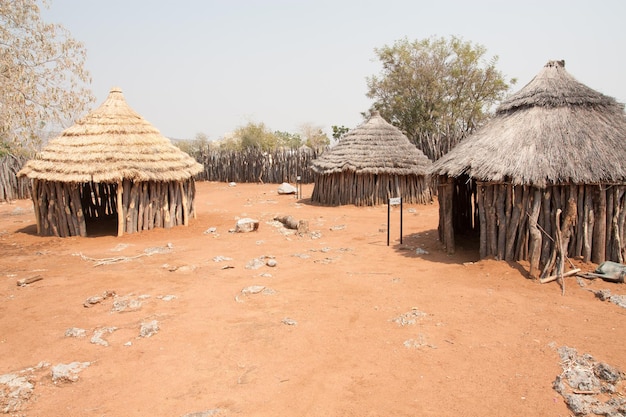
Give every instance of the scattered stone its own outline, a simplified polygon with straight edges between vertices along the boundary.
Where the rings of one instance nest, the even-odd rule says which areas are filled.
[[[68,364],[60,364],[56,365],[51,369],[52,379],[55,384],[59,382],[74,382],[78,380],[78,374],[84,369],[90,366],[91,362],[73,362]]]
[[[86,336],[86,331],[87,330],[79,328],[73,327],[72,328],[68,328],[65,333],[66,338],[67,337],[72,337],[81,338]]]
[[[616,385],[625,379],[626,375],[618,369],[602,362],[598,362],[589,354],[579,355],[575,349],[564,346],[558,349],[563,372],[557,376],[553,384],[555,391],[562,395],[569,408],[578,416],[589,415],[624,416],[626,409],[626,400],[618,392]]]
[[[308,254],[295,254],[292,256],[297,257],[302,259],[306,259],[310,258],[310,255]]]
[[[265,286],[257,285],[253,285],[255,286],[250,286],[242,289],[240,293],[244,295],[253,294],[257,294],[263,291],[266,287]]]
[[[266,265],[269,267],[276,267],[277,265],[277,261],[275,259],[271,258],[266,261]]]
[[[103,346],[109,346],[109,343],[103,337],[103,335],[113,333],[118,328],[114,327],[106,327],[94,330],[94,333],[90,341],[93,344],[97,344]]]
[[[0,412],[8,414],[19,411],[21,410],[25,402],[27,402],[33,394],[34,386],[33,382],[26,376],[21,376],[12,373],[8,374],[0,375]]]
[[[84,307],[89,308],[96,304],[100,303],[106,299],[111,297],[115,297],[116,295],[115,291],[108,290],[104,292],[102,296],[94,296],[90,297],[83,303]]]
[[[158,332],[159,328],[159,326],[157,320],[153,320],[151,321],[146,323],[142,323],[140,329],[140,337],[145,337],[147,338],[152,336]]]
[[[611,294],[611,291],[607,289],[599,290],[592,291],[596,297],[602,301],[608,301],[622,308],[626,308],[626,296],[620,295]]]
[[[235,187],[237,184],[235,182],[231,182],[227,185],[229,185],[229,187]]]
[[[294,320],[289,318],[284,318],[281,322],[286,325],[292,326],[297,325],[297,321]]]
[[[218,256],[220,255],[216,256],[213,259],[214,262],[219,262],[228,261],[232,260],[232,258],[224,256]]]
[[[164,301],[168,302],[173,300],[177,298],[175,295],[164,295],[166,296],[157,297]]]
[[[273,277],[272,276],[271,274],[267,273],[263,273],[259,274],[260,277],[269,278]]]
[[[216,227],[212,227],[208,228],[208,229],[204,231],[204,234],[212,234],[216,233],[217,229]]]
[[[246,264],[245,268],[254,270],[258,269],[264,265],[265,265],[265,263],[262,259],[256,258],[251,260]]]
[[[284,182],[278,187],[278,191],[277,191],[279,195],[290,194],[296,194],[297,192],[297,188],[292,185],[288,183]]]
[[[344,230],[346,227],[346,225],[334,225],[336,226],[331,226],[330,229],[332,231],[337,231]]]
[[[415,251],[415,254],[418,255],[427,255],[430,253],[426,250],[421,248],[417,248]]]
[[[424,334],[420,333],[417,337],[416,339],[409,339],[407,340],[403,343],[406,348],[416,348],[427,347],[431,348],[436,349],[436,346],[428,343],[426,340],[426,336]]]
[[[255,231],[257,231],[259,226],[259,221],[254,219],[248,218],[243,218],[238,220],[236,224],[235,231],[237,233],[245,233]]]
[[[427,313],[420,311],[414,307],[412,310],[397,317],[392,320],[394,322],[400,325],[400,326],[413,325],[417,322],[418,319],[427,316]]]
[[[132,299],[126,296],[122,297],[116,297],[113,303],[112,312],[117,312],[138,311],[142,306],[142,298],[140,297],[136,299]]]

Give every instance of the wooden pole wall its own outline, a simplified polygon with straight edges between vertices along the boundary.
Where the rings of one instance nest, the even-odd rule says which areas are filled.
[[[546,276],[552,274],[561,261],[560,256],[575,257],[598,264],[608,260],[622,263],[626,257],[626,249],[624,242],[626,231],[626,184],[566,185],[552,185],[542,188],[525,185],[516,185],[497,183],[477,182],[475,199],[478,221],[475,231],[479,237],[480,258],[492,257],[512,261],[529,260],[531,276]],[[446,224],[453,222],[456,235],[459,223],[465,222],[464,229],[471,229],[465,207],[472,205],[467,196],[465,203],[454,202],[451,214],[449,204],[454,198],[447,189],[455,189],[447,177],[441,177],[439,183],[440,215],[440,239],[448,252],[454,251],[454,241]],[[451,179],[458,189],[466,180]],[[559,229],[563,248],[557,247],[556,240]],[[563,214],[557,218],[559,210]]]
[[[180,182],[134,182],[129,179],[110,184],[98,183],[65,183],[36,180],[32,181],[32,193],[38,233],[42,235],[50,235],[62,237],[87,235],[87,222],[101,221],[114,217],[117,221],[117,235],[121,236],[125,233],[132,233],[157,227],[169,228],[179,225],[187,225],[190,217],[195,215],[194,199],[195,195],[195,183],[193,178]]]

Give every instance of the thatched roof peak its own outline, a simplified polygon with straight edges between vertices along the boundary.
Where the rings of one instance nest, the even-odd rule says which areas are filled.
[[[345,171],[350,171],[359,174],[423,175],[427,174],[432,163],[399,129],[386,121],[378,111],[373,111],[368,120],[346,133],[337,144],[312,162],[312,170],[319,174],[330,174]]]
[[[626,182],[626,119],[623,106],[613,98],[604,95],[575,80],[564,68],[564,61],[550,61],[528,84],[501,104],[493,119],[458,145],[434,164],[432,173],[454,177],[466,174],[477,180],[533,185],[542,187],[551,184],[588,184]]]
[[[116,182],[126,178],[135,181],[177,181],[187,179],[200,172],[204,168],[187,154],[175,146],[152,125],[128,105],[119,87],[113,87],[105,101],[96,109],[87,114],[53,140],[32,160],[27,163],[19,174],[42,180],[64,182]]]
[[[577,105],[594,106],[621,106],[612,98],[604,95],[582,84],[565,70],[565,60],[552,60],[547,62],[539,73],[524,87],[501,103],[496,112],[499,113],[513,111],[521,108],[538,106],[543,107],[553,107]]]

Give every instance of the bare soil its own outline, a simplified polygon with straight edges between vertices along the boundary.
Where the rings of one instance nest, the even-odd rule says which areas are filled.
[[[557,349],[565,345],[626,371],[626,309],[596,298],[591,290],[610,289],[612,293],[625,294],[624,284],[566,278],[564,296],[558,283],[543,284],[527,279],[527,264],[478,259],[477,248],[470,240],[451,257],[441,250],[437,234],[438,204],[403,206],[403,240],[400,244],[400,207],[392,207],[389,247],[387,243],[387,207],[323,207],[310,204],[311,185],[303,186],[302,199],[277,193],[278,185],[197,183],[196,216],[186,228],[160,229],[116,237],[113,229],[92,230],[92,238],[38,237],[30,200],[0,204],[0,375],[23,372],[34,384],[33,392],[11,416],[182,416],[186,415],[263,416],[569,416],[571,412],[551,384],[562,370]],[[72,362],[90,362],[74,382],[52,381],[51,367]],[[309,234],[298,235],[272,222],[273,217],[287,215],[309,222]],[[237,219],[247,217],[261,221],[257,232],[232,233]],[[158,333],[142,338],[142,324],[158,322]],[[105,328],[116,328],[102,335],[108,346],[92,342],[93,333]],[[67,328],[86,329],[86,337],[66,337]],[[18,280],[39,275],[44,279],[21,287]],[[85,308],[86,299],[116,293]],[[596,265],[576,263],[586,272]],[[266,266],[271,258],[277,266]]]

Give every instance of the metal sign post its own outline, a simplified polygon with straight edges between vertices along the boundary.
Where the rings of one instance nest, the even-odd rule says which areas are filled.
[[[400,242],[402,245],[403,234],[402,230],[403,226],[403,219],[402,200],[401,196],[396,198],[389,198],[388,201],[387,225],[387,247],[390,243],[390,210],[392,205],[400,205]]]

